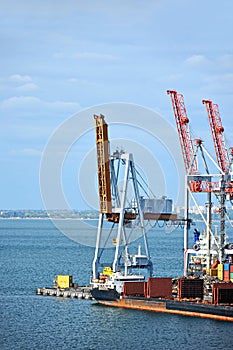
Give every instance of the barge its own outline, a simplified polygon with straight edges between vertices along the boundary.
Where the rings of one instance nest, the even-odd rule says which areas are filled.
[[[170,278],[149,278],[147,282],[127,282],[123,282],[121,290],[114,285],[110,284],[106,281],[103,285],[95,286],[91,291],[92,297],[102,305],[148,311],[160,312],[195,317],[208,318],[217,320],[233,322],[233,282],[216,282],[212,284],[212,298],[207,298],[204,294],[206,284],[203,278],[186,278],[182,277],[175,281],[178,282],[178,293],[173,293],[174,287],[174,281]],[[115,278],[112,275],[112,280]]]
[[[173,314],[187,316],[196,317],[207,318],[224,321],[228,321],[233,322],[233,307],[227,306],[217,306],[208,304],[193,302],[171,300],[149,299],[133,297],[123,297],[119,299],[114,301],[106,300],[99,300],[99,303],[108,306],[140,310]]]

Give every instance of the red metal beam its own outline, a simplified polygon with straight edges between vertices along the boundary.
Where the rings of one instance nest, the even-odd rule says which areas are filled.
[[[223,128],[219,110],[217,104],[215,104],[210,100],[203,100],[202,103],[206,105],[206,108],[210,125],[216,155],[219,166],[225,175],[229,172],[229,164],[230,162],[228,152],[225,144],[224,133],[224,128]]]
[[[191,175],[198,173],[198,167],[196,158],[194,156],[194,150],[193,143],[191,139],[189,128],[189,119],[187,115],[184,100],[183,94],[179,94],[174,90],[167,90],[167,94],[169,94],[171,99],[175,118],[181,147],[185,166],[186,174]]]

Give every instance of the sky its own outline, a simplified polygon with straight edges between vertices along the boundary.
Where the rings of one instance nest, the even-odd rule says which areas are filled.
[[[170,100],[166,93],[166,89],[174,89],[183,94],[193,137],[202,137],[208,149],[214,154],[205,108],[202,104],[202,99],[210,99],[218,103],[224,127],[227,145],[230,146],[233,135],[231,113],[233,106],[233,44],[232,40],[233,26],[233,2],[229,0],[222,1],[152,0],[145,1],[133,0],[90,1],[72,0],[65,1],[57,0],[10,0],[6,1],[0,0],[0,40],[1,46],[0,67],[0,106],[1,126],[0,130],[1,164],[0,209],[48,209],[44,196],[43,179],[48,178],[47,186],[53,187],[55,175],[67,200],[67,207],[78,209],[96,209],[97,190],[93,190],[92,195],[88,194],[88,178],[92,186],[96,182],[94,149],[95,145],[93,114],[105,111],[112,125],[109,132],[116,145],[118,137],[123,148],[129,142],[139,144],[142,159],[144,147],[146,155],[154,157],[158,172],[165,178],[166,186],[164,195],[176,197],[177,178],[173,181],[168,176],[171,160],[166,163],[159,136],[162,127],[158,124],[154,140],[149,133],[151,120],[145,111],[154,111],[175,128],[175,124]],[[46,164],[56,157],[57,148],[51,158],[47,157],[52,145],[58,147],[56,136],[69,126],[76,114],[76,121],[69,135],[65,149],[58,168],[52,168],[52,163]],[[120,103],[127,110],[128,106],[138,106],[142,114],[131,115],[127,122],[133,126],[127,129],[121,116],[117,127],[116,103]],[[53,206],[63,210],[54,188]],[[138,119],[144,120],[145,130],[136,131]],[[156,178],[156,172],[152,167],[152,177]],[[59,142],[63,144],[65,140],[60,136]],[[48,172],[41,175],[41,169]],[[124,115],[124,109],[118,111]],[[129,108],[129,113],[136,111]]]

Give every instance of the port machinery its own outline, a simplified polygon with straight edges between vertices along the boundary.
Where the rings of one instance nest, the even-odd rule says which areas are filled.
[[[198,138],[192,140],[189,127],[189,119],[187,114],[183,95],[174,90],[167,90],[167,94],[170,95],[178,133],[186,171],[185,182],[185,204],[184,227],[184,275],[186,276],[193,272],[200,273],[211,271],[210,267],[217,261],[223,263],[229,256],[233,256],[233,244],[227,244],[225,229],[226,211],[226,199],[233,201],[233,195],[232,168],[233,160],[233,151],[231,147],[231,157],[229,157],[224,138],[224,132],[218,107],[218,105],[209,100],[203,100],[202,103],[206,105],[207,112],[217,160],[217,163],[203,145],[203,141]],[[196,230],[192,247],[190,247],[190,226],[189,213],[190,199],[195,204],[205,224],[205,233],[202,235]],[[212,193],[216,196],[219,204],[220,222],[220,236],[214,234],[212,230],[212,220],[211,216],[212,208]],[[207,197],[206,206],[206,218],[200,210],[195,195],[205,193]],[[212,162],[218,170],[217,174],[210,174],[208,162]],[[198,163],[200,157],[204,165],[204,173],[200,173]]]
[[[129,269],[146,268],[151,276],[152,272],[152,266],[147,239],[146,231],[144,226],[142,210],[141,211],[139,192],[135,167],[132,154],[125,153],[122,151],[117,151],[110,157],[108,134],[108,124],[106,123],[103,115],[95,115],[96,144],[98,173],[98,186],[99,192],[100,210],[95,252],[92,269],[93,270],[92,281],[98,280],[100,274],[105,266],[109,267],[111,272],[116,272],[123,269],[126,276]],[[141,248],[139,248],[138,254],[133,255],[129,253],[129,236],[127,228],[136,219],[139,224],[143,238],[144,244],[145,254],[141,254]],[[112,239],[115,246],[115,252],[113,262],[103,261],[103,248],[106,244],[101,245],[104,235],[104,217],[108,223],[112,223],[106,239]],[[134,201],[127,208],[127,196],[129,189],[129,182],[132,180],[134,196]],[[114,227],[117,227],[115,237],[110,237]],[[123,185],[120,191],[120,185],[122,170],[123,172]],[[123,245],[123,252],[120,251]]]
[[[145,207],[146,200],[153,204],[157,200],[147,185],[134,164],[133,154],[117,150],[110,156],[110,145],[108,135],[108,125],[105,120],[105,116],[101,115],[94,115],[95,124],[98,177],[98,184],[100,209],[95,252],[92,267],[92,280],[97,281],[104,268],[109,267],[111,272],[115,273],[120,270],[124,271],[124,275],[131,274],[133,270],[139,275],[143,270],[147,270],[148,276],[152,276],[153,267],[150,255],[145,224],[146,221],[151,220],[155,221],[160,220],[168,222],[177,222],[177,214],[172,214],[171,210],[153,210],[147,211]],[[142,237],[142,243],[135,254],[131,254],[129,244],[133,235],[135,240],[135,230],[137,237]],[[107,241],[115,245],[114,256],[111,258],[105,254],[106,252],[104,248],[108,245]],[[144,198],[141,194],[143,188],[146,198]],[[165,203],[173,201],[164,199]],[[148,198],[151,192],[152,198]],[[109,274],[105,270],[106,275]]]

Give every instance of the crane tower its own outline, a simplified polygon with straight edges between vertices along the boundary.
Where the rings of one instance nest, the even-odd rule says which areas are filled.
[[[110,155],[108,133],[108,127],[103,115],[94,115],[95,123],[98,176],[98,183],[100,207],[98,230],[97,235],[95,253],[93,263],[93,280],[97,279],[101,269],[107,266],[115,273],[120,269],[124,269],[126,275],[133,269],[147,269],[151,277],[152,273],[152,264],[150,256],[140,199],[135,166],[132,154],[116,150],[111,157]],[[136,254],[129,254],[130,235],[132,235],[131,228],[136,227],[140,231],[143,238],[143,246],[144,250],[143,254],[140,245]],[[114,241],[115,249],[113,261],[103,261],[103,252],[108,240]],[[133,199],[128,203],[129,188],[133,194]],[[107,222],[107,227],[103,227],[104,217]],[[104,234],[105,230],[109,231],[107,235]],[[112,234],[116,235],[113,238]]]

